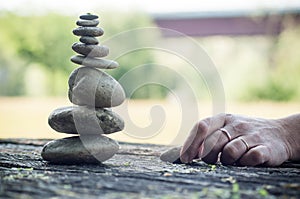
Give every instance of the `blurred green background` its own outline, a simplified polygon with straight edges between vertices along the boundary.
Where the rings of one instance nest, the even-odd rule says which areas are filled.
[[[0,60],[0,96],[65,96],[67,87],[66,81],[70,73],[74,68],[74,64],[68,60],[74,53],[71,49],[71,45],[78,40],[70,31],[75,27],[76,16],[68,16],[55,13],[49,13],[42,15],[21,16],[15,13],[1,11],[0,16]],[[247,101],[256,100],[294,101],[300,99],[300,58],[299,54],[300,44],[300,25],[289,26],[289,21],[286,19],[285,30],[276,38],[265,36],[250,36],[234,37],[218,36],[199,38],[195,38],[204,48],[215,63],[220,73],[225,86],[226,97],[230,99]],[[155,26],[150,16],[145,13],[133,12],[119,12],[117,18],[113,12],[101,12],[101,26],[105,31],[105,35],[100,39],[102,40],[126,30],[142,27]],[[117,80],[131,69],[142,63],[159,62],[160,58],[150,51],[143,51],[136,54],[130,54],[119,60],[121,68],[110,72]],[[162,87],[153,87],[147,86],[136,93],[132,98],[164,98],[168,92]],[[131,40],[127,40],[128,44],[154,38],[147,38],[147,35],[132,35]],[[162,79],[166,74],[152,74],[150,70],[147,75],[162,75]],[[110,46],[111,52],[119,46]],[[139,76],[141,80],[145,76]]]
[[[70,57],[75,54],[70,47],[79,40],[72,33],[79,15],[89,11],[100,15],[100,25],[106,33],[98,40],[106,41],[115,35],[135,28],[152,27],[158,27],[154,20],[155,12],[162,14],[170,12],[173,7],[178,11],[188,12],[187,7],[194,8],[193,13],[199,6],[198,1],[191,1],[176,3],[148,2],[143,8],[153,7],[151,11],[140,8],[142,3],[127,5],[126,2],[110,1],[110,7],[102,6],[103,1],[89,1],[90,5],[100,5],[90,10],[81,5],[82,1],[54,1],[16,0],[9,2],[9,6],[0,5],[0,131],[0,137],[19,137],[48,138],[65,137],[65,135],[53,132],[47,124],[47,118],[51,111],[58,107],[71,105],[67,98],[68,86],[67,82],[69,74],[78,66],[70,62]],[[278,35],[274,36],[263,35],[249,36],[225,36],[193,37],[203,48],[215,64],[223,83],[226,100],[226,112],[256,116],[276,118],[299,112],[300,108],[300,58],[299,54],[300,44],[300,23],[294,23],[293,18],[286,17],[283,21],[284,30]],[[199,101],[200,107],[199,119],[212,115],[210,93],[204,80],[198,76],[188,63],[163,51],[140,50],[117,58],[120,65],[119,69],[107,71],[117,80],[133,68],[145,63],[158,63],[175,70],[184,76],[194,88]],[[148,85],[140,88],[132,96],[128,96],[133,102],[129,109],[132,113],[132,120],[137,124],[148,124],[148,107],[158,104],[164,104],[169,122],[159,135],[147,140],[138,140],[124,134],[116,134],[115,138],[123,141],[144,142],[166,144],[174,137],[175,127],[183,121],[177,109],[180,105],[174,105],[166,88],[155,85]],[[160,39],[168,41],[181,48],[186,48],[183,38],[177,37],[165,38],[160,33],[156,34],[149,33],[142,35],[136,34],[121,43],[110,42],[110,51],[115,52],[122,46],[131,46],[131,44]],[[181,80],[167,73],[160,73],[150,66],[147,73],[136,76],[134,82],[153,77],[166,79],[173,84],[170,89],[181,89]],[[206,7],[214,9],[219,4],[214,1],[205,1],[200,7],[205,11]],[[221,14],[224,4],[231,9],[236,4],[237,0],[222,3],[218,8]],[[197,56],[197,52],[193,52],[193,56]],[[162,4],[157,8],[156,3]]]

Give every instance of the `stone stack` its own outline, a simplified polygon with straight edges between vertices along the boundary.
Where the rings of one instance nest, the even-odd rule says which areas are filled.
[[[112,157],[118,151],[119,147],[118,143],[114,140],[103,135],[104,134],[109,134],[120,131],[124,128],[124,122],[118,115],[110,110],[111,107],[118,106],[124,101],[125,97],[124,91],[120,84],[112,77],[100,69],[113,69],[119,66],[117,62],[102,58],[108,55],[109,51],[108,47],[99,44],[97,37],[104,35],[104,30],[96,26],[99,24],[98,16],[89,14],[80,15],[80,19],[76,23],[79,27],[73,30],[73,34],[80,37],[80,41],[73,44],[72,49],[79,54],[71,57],[71,61],[82,66],[73,71],[68,80],[69,88],[68,96],[70,101],[74,104],[73,106],[58,108],[51,113],[48,119],[49,124],[55,131],[71,134],[77,134],[77,136],[54,140],[46,144],[43,149],[41,154],[44,160],[54,163],[69,164],[94,163],[102,162]]]

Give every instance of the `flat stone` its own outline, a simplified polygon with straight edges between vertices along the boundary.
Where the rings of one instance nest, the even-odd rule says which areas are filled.
[[[71,61],[77,64],[83,65],[85,66],[98,68],[103,69],[113,69],[118,67],[119,65],[118,63],[112,60],[104,59],[92,58],[79,55],[76,55],[71,57]]]
[[[112,77],[106,73],[102,71],[95,68],[89,67],[81,67],[74,70],[71,74],[68,82],[69,86],[69,98],[72,103],[79,105],[84,105],[101,108],[106,107],[112,107],[120,105],[125,99],[125,94],[123,89],[121,85]]]
[[[173,147],[166,151],[161,154],[160,157],[161,160],[166,162],[175,163],[181,164],[182,162],[180,160],[180,152],[182,147],[180,146],[176,146],[178,147]]]
[[[116,154],[119,148],[119,144],[114,140],[104,136],[100,135],[90,135],[88,136],[77,136],[60,139],[54,140],[48,143],[44,146],[42,150],[41,155],[43,159],[52,163],[65,164],[82,164],[86,163],[93,164],[99,164],[111,158],[115,154]]]
[[[82,43],[77,42],[72,45],[72,49],[76,52],[83,55],[91,57],[104,57],[108,55],[109,53],[109,48],[107,46],[101,45],[89,45]]]
[[[79,18],[85,20],[91,20],[98,19],[98,16],[97,15],[93,15],[93,14],[88,13],[86,14],[80,15]]]
[[[79,40],[83,43],[88,44],[94,44],[95,45],[99,43],[99,40],[97,38],[93,37],[85,36],[81,36]]]
[[[83,106],[71,106],[59,108],[53,111],[50,115],[48,119],[49,124],[55,131],[72,134],[88,135],[91,134],[108,134],[120,131],[124,129],[124,122],[121,117],[117,114],[108,109],[96,108],[90,108]]]
[[[103,29],[99,27],[77,27],[77,28],[73,30],[73,34],[77,36],[90,36],[95,37],[102,36],[104,33]]]
[[[77,22],[76,20],[76,25],[86,27],[95,27],[99,24],[99,20],[78,20]]]

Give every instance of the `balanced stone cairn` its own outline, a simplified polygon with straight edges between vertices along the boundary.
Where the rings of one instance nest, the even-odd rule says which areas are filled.
[[[109,134],[120,131],[124,128],[124,121],[115,113],[110,110],[110,107],[118,106],[124,101],[125,97],[124,91],[121,85],[112,77],[100,69],[113,69],[119,66],[117,62],[101,58],[109,55],[109,48],[99,44],[97,37],[101,36],[105,33],[102,28],[96,27],[99,23],[98,16],[89,14],[80,15],[80,19],[75,23],[79,26],[73,30],[73,34],[80,37],[80,41],[73,44],[72,49],[79,54],[71,57],[71,61],[82,66],[73,71],[70,76],[68,81],[69,87],[68,98],[75,105],[73,106],[58,108],[51,113],[48,119],[49,124],[55,131],[71,134],[77,134],[77,136],[54,140],[46,144],[41,153],[43,159],[52,163],[69,164],[96,163],[102,162],[112,157],[118,151],[119,147],[118,143],[114,140],[103,135],[104,134]]]

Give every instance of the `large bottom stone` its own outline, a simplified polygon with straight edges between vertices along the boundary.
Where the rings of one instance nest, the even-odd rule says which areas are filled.
[[[83,163],[95,164],[106,161],[112,157],[117,152],[119,148],[119,144],[114,140],[104,136],[100,135],[91,135],[89,136],[80,136],[82,137],[77,136],[60,139],[54,140],[46,144],[42,150],[41,155],[43,159],[52,163],[63,164],[85,164]]]

